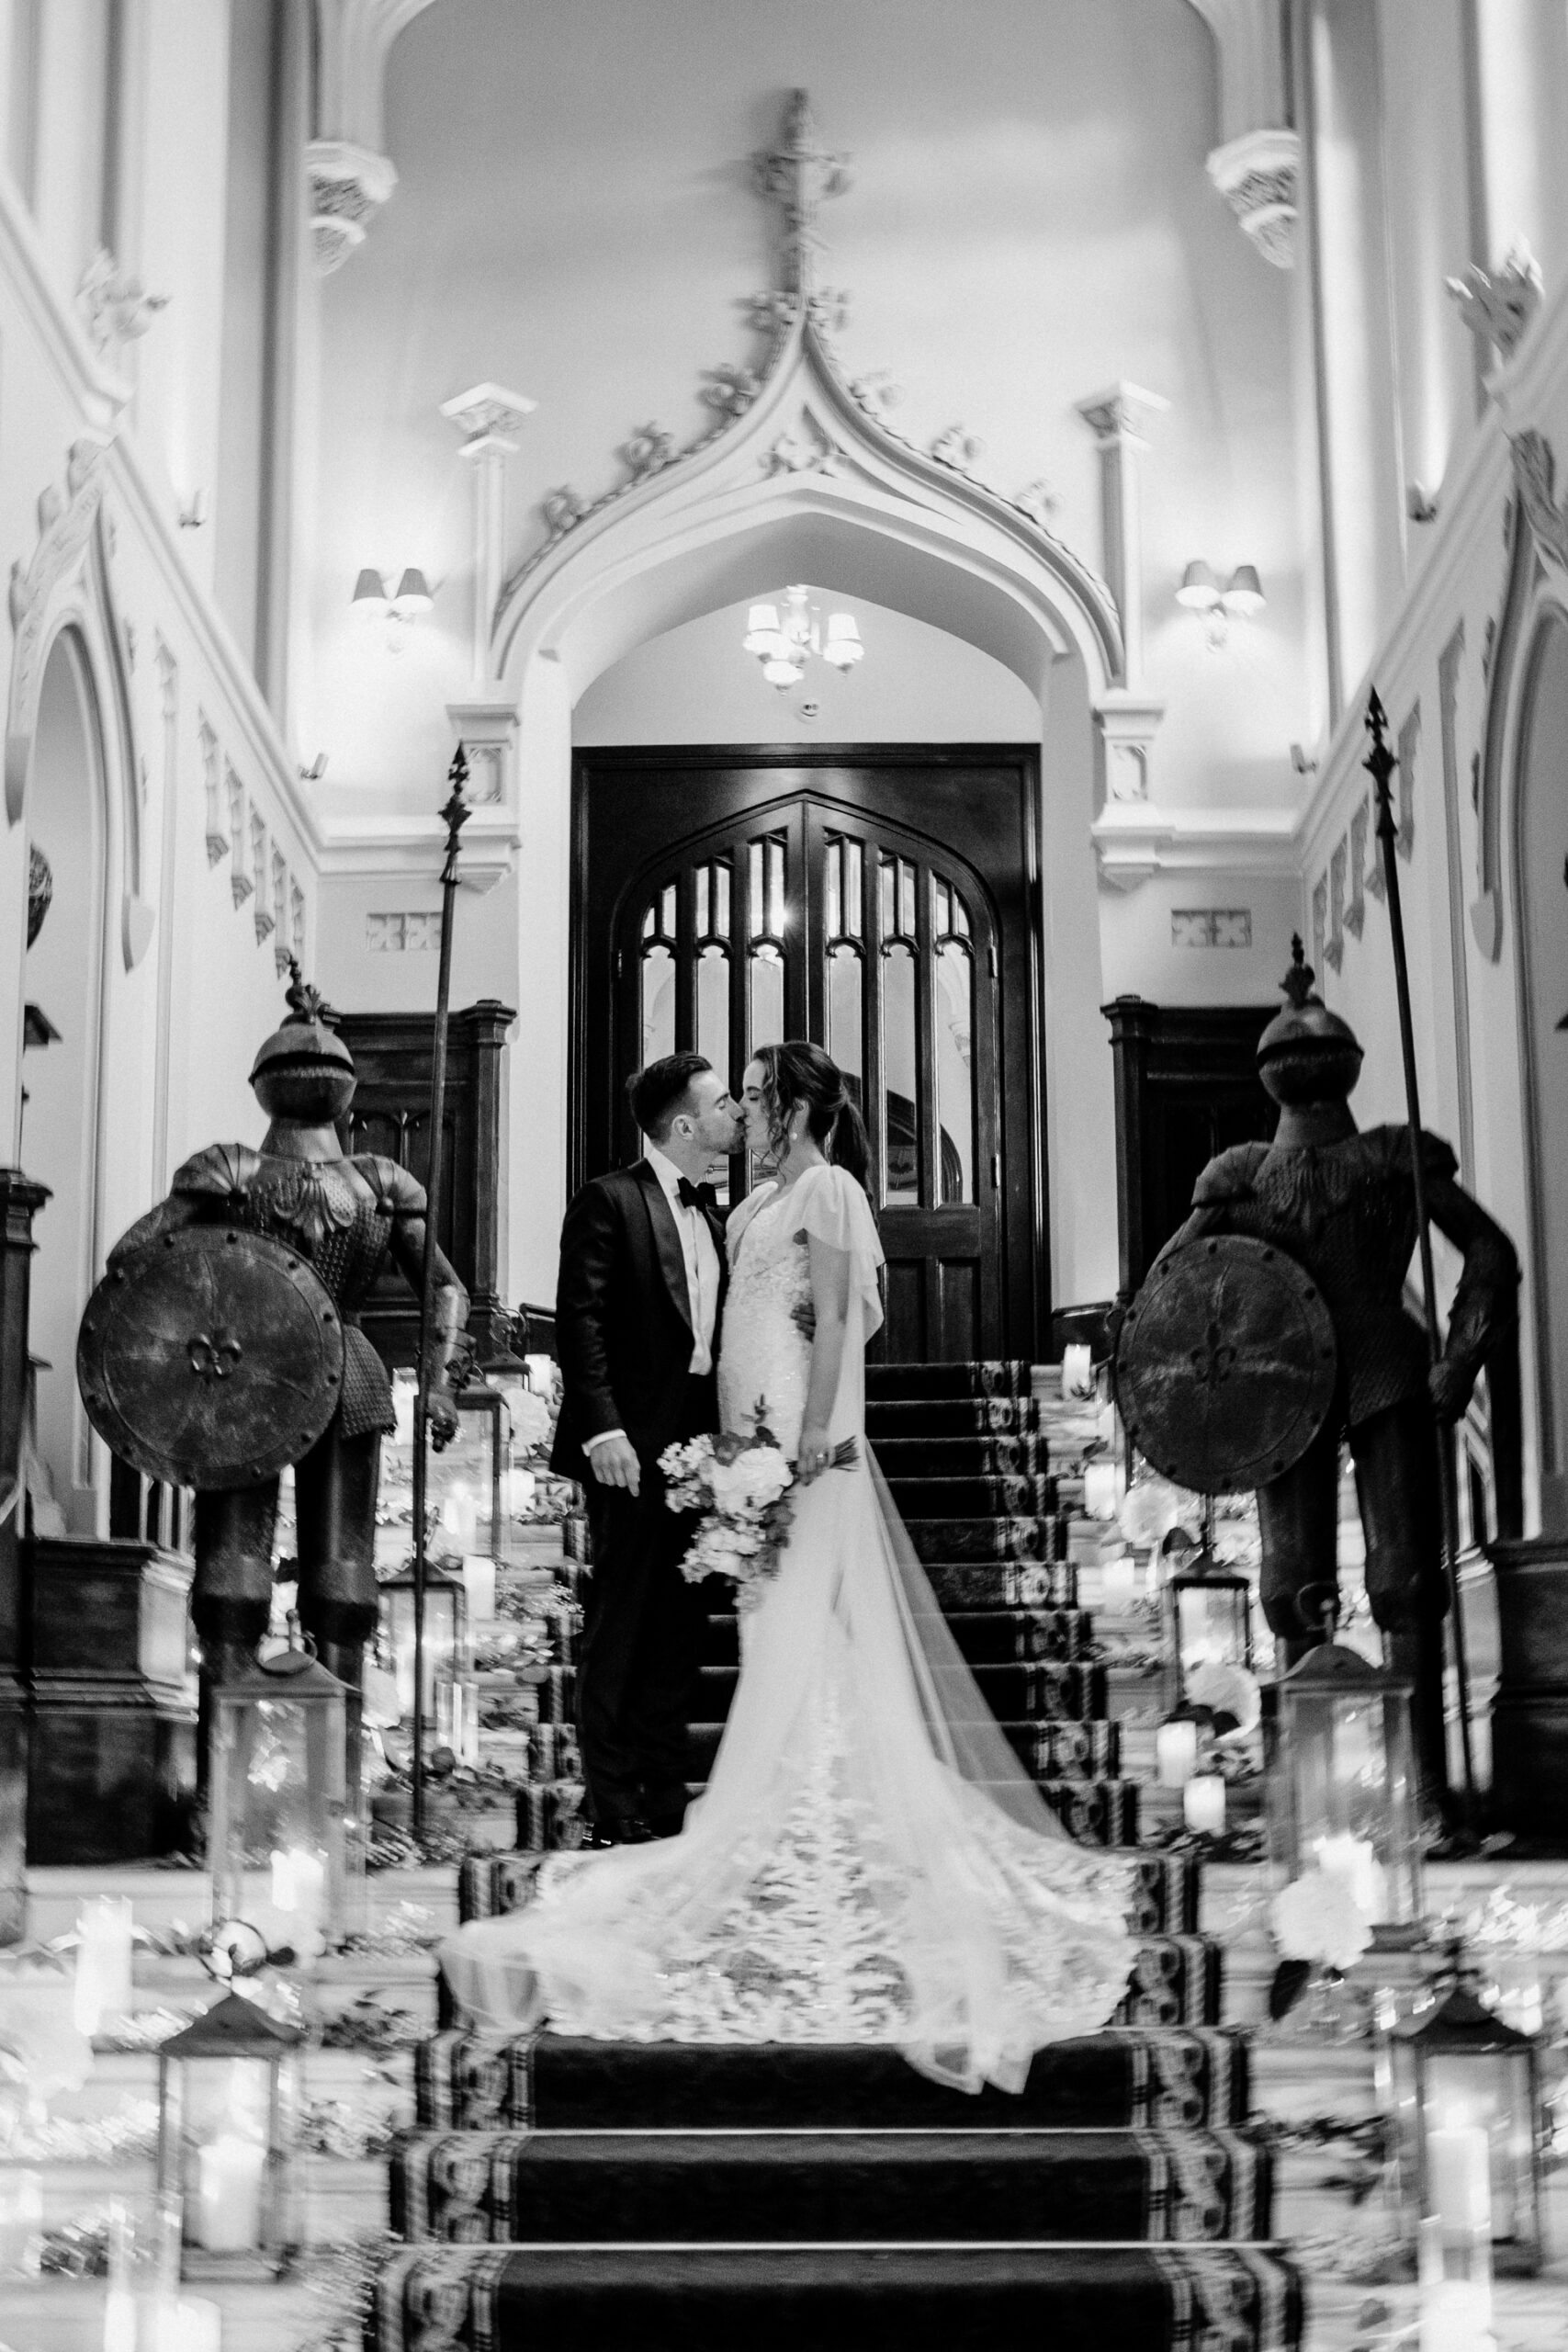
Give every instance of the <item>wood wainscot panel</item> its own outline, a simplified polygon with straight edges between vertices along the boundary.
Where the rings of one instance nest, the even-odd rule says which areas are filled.
[[[148,1860],[178,1849],[187,1839],[197,1782],[197,1700],[188,1670],[187,1610],[192,1562],[143,1542],[33,1539],[27,1548],[31,1607],[31,1767],[27,1815],[28,1860],[39,1867]]]

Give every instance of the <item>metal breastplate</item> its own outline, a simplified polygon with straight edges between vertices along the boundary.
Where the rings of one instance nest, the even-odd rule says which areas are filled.
[[[306,1259],[345,1314],[351,1314],[369,1296],[386,1257],[390,1221],[353,1161],[301,1161],[264,1155],[245,1197],[240,1221],[292,1246]]]

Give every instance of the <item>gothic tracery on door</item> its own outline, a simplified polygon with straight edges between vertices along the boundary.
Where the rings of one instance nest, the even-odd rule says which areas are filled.
[[[588,902],[580,911],[582,979],[590,981],[594,959],[586,928],[605,900],[604,865],[612,858],[625,876],[610,915],[609,985],[578,1027],[583,1080],[597,1063],[612,1082],[578,1087],[592,1165],[629,1160],[640,1146],[618,1096],[627,1072],[657,1056],[694,1046],[736,1083],[758,1046],[801,1035],[825,1046],[844,1070],[867,1122],[873,1150],[872,1187],[888,1261],[886,1353],[893,1358],[961,1358],[1003,1351],[1015,1328],[1004,1234],[1003,967],[998,914],[987,881],[961,854],[863,804],[890,791],[840,797],[838,773],[814,790],[778,792],[737,809],[733,790],[679,796],[687,821],[700,801],[731,806],[626,869],[625,832],[612,834],[599,855],[590,816]],[[728,1195],[736,1199],[758,1172],[739,1157],[728,1169]],[[1031,1157],[1030,1124],[1015,1104],[1016,1148]],[[1012,1015],[1027,1030],[1026,1005]]]

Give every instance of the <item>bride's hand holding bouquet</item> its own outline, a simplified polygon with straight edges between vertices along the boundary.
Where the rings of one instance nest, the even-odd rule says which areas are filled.
[[[739,1609],[756,1606],[764,1585],[776,1576],[794,1512],[788,1490],[797,1482],[797,1468],[787,1460],[768,1423],[766,1400],[760,1398],[753,1410],[750,1434],[725,1431],[670,1446],[659,1457],[666,1481],[665,1505],[672,1510],[701,1515],[701,1523],[682,1561],[682,1576],[693,1583],[721,1574],[735,1582]],[[823,1432],[803,1432],[799,1482],[805,1484],[823,1467],[850,1468],[859,1456],[853,1439],[830,1448]]]

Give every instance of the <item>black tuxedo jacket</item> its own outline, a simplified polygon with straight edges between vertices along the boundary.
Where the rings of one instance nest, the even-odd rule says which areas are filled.
[[[694,1340],[683,1254],[675,1217],[652,1166],[644,1159],[628,1170],[613,1170],[592,1180],[574,1196],[563,1224],[555,1335],[565,1391],[550,1462],[556,1474],[582,1480],[590,1476],[582,1441],[617,1428],[624,1430],[648,1468],[678,1435]],[[722,1222],[716,1210],[708,1216],[721,1271],[714,1347],[716,1358],[728,1275]]]

